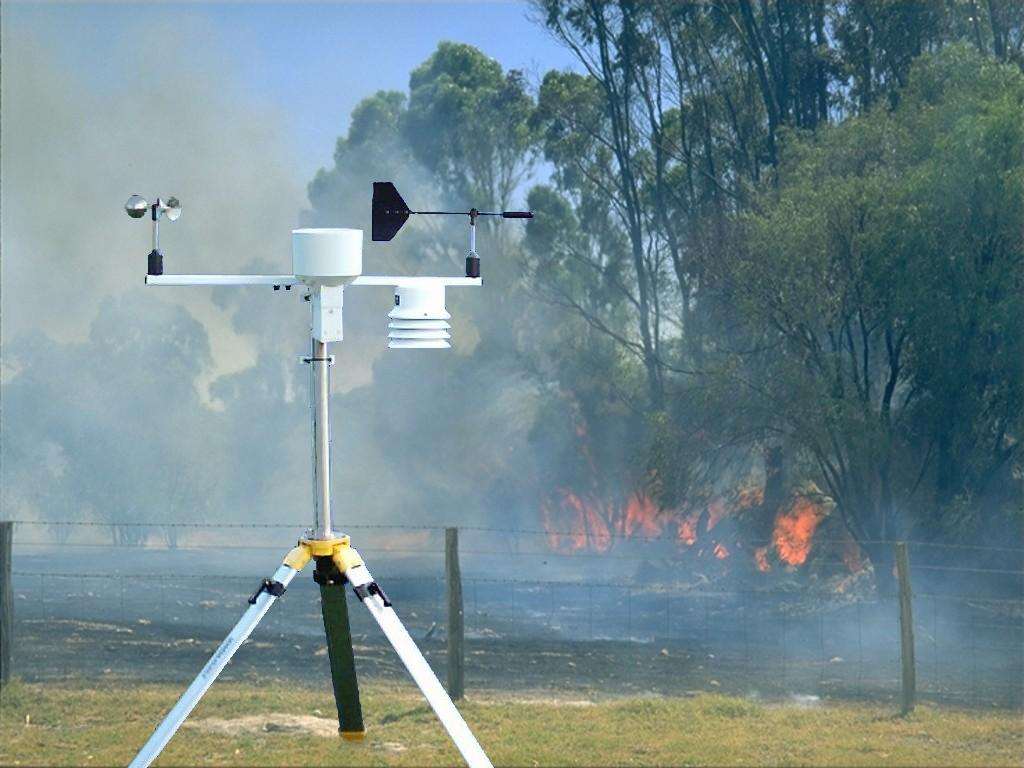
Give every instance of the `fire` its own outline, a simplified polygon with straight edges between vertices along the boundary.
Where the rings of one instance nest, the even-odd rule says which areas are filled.
[[[677,519],[677,542],[686,546],[691,546],[697,541],[696,527],[699,515],[696,512],[689,515]]]
[[[801,565],[806,561],[811,549],[813,536],[824,515],[823,510],[808,498],[801,496],[796,498],[791,508],[777,514],[772,540],[779,558],[789,565]]]
[[[769,572],[771,569],[767,554],[768,550],[767,546],[755,548],[754,552],[755,560],[758,570],[764,573]]]
[[[655,537],[661,535],[662,529],[658,519],[660,510],[651,498],[640,491],[632,493],[626,504],[623,522],[623,533],[627,536],[632,536],[636,534],[647,537]]]
[[[569,490],[559,488],[556,492],[557,499],[548,498],[542,503],[541,508],[549,544],[552,549],[574,551],[590,548],[600,552],[608,551],[612,542],[612,532],[599,504],[585,499]],[[569,532],[566,532],[561,521],[568,521]]]
[[[598,500],[593,494],[579,494],[565,488],[560,488],[540,505],[549,545],[554,550],[572,552],[587,549],[599,552],[609,551],[616,537],[644,539],[655,539],[674,527],[676,544],[681,547],[692,547],[701,535],[697,528],[701,516],[700,510],[664,510],[643,490],[634,491],[620,504]],[[770,549],[774,551],[780,561],[791,566],[801,566],[808,560],[816,530],[826,515],[824,507],[807,496],[797,496],[791,505],[776,515],[770,545],[754,548],[753,555],[757,569],[764,573],[771,571]],[[712,530],[726,517],[763,502],[762,489],[746,489],[736,494],[731,503],[722,497],[712,499],[707,505],[707,531]],[[850,571],[854,573],[863,567],[859,550],[853,542],[843,550],[843,559]],[[731,555],[730,545],[718,541],[711,552],[717,559],[724,560]]]
[[[600,474],[589,448],[589,431],[583,419],[574,424],[580,455],[584,461],[584,476],[592,478],[584,490],[559,487],[541,502],[540,509],[549,546],[555,551],[570,552],[585,550],[605,552],[611,549],[616,538],[647,540],[663,538],[681,549],[700,546],[692,551],[699,557],[711,556],[724,561],[735,551],[743,548],[744,510],[758,510],[765,502],[764,486],[750,484],[732,492],[706,498],[701,507],[692,501],[675,508],[662,508],[650,489],[657,487],[657,477],[650,476],[636,482],[631,492],[610,497],[601,491]],[[771,572],[775,561],[793,567],[807,563],[819,524],[828,516],[827,508],[809,495],[796,495],[790,505],[775,514],[770,543],[752,549],[753,562],[761,573]],[[857,545],[851,541],[843,550],[842,558],[852,573],[864,568]],[[718,527],[725,518],[736,518],[737,525]]]

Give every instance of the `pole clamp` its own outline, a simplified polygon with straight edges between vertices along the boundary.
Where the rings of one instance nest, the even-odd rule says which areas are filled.
[[[330,355],[323,357],[318,357],[304,356],[299,359],[304,364],[310,364],[316,362],[326,362],[328,365],[333,366],[335,361],[335,355]]]
[[[368,597],[374,594],[380,597],[383,603],[384,607],[391,607],[392,604],[384,592],[374,580],[364,585],[358,586],[353,586],[353,590],[360,601],[363,602]]]
[[[343,585],[348,581],[344,574],[340,572],[329,557],[320,556],[316,558],[316,568],[313,573],[313,578],[314,582],[322,586],[334,586]]]
[[[276,598],[284,594],[286,588],[284,584],[270,579],[264,578],[255,593],[248,599],[248,603],[252,605],[256,603],[257,599],[261,593],[266,592]]]

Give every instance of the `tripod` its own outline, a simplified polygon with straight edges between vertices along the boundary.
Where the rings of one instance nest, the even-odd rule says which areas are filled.
[[[250,600],[250,606],[179,700],[130,764],[131,768],[144,768],[154,761],[238,649],[300,570],[314,557],[329,559],[350,584],[358,598],[369,610],[447,731],[470,768],[490,768],[491,763],[395,612],[386,595],[373,579],[358,553],[351,547],[347,536],[330,539],[303,539],[287,554],[282,563],[269,579],[265,579]],[[343,737],[361,739],[364,731],[342,731]]]
[[[347,582],[363,606],[368,609],[466,761],[471,768],[491,768],[491,763],[402,623],[384,591],[380,588],[347,536],[336,533],[332,527],[330,483],[330,371],[334,360],[328,353],[328,342],[342,340],[341,314],[343,290],[346,285],[395,285],[395,309],[391,313],[391,346],[447,347],[448,314],[444,309],[444,285],[480,285],[479,278],[417,278],[361,276],[361,232],[357,230],[296,230],[293,234],[293,275],[165,275],[152,268],[145,281],[150,285],[259,285],[290,288],[305,283],[312,308],[311,355],[302,359],[311,369],[313,453],[314,524],[289,552],[271,576],[264,579],[250,599],[247,610],[130,764],[131,768],[144,768],[154,761],[245,640],[299,572],[312,560],[316,563],[315,579],[321,588],[321,603],[342,738],[360,740],[364,732],[344,588]]]

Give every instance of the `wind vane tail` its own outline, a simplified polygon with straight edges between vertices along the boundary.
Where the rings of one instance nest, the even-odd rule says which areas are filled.
[[[408,206],[392,182],[373,182],[372,211],[372,241],[390,241],[397,233],[407,220],[411,212]]]

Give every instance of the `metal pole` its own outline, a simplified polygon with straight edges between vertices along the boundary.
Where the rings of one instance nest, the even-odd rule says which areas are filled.
[[[362,599],[362,603],[369,611],[382,630],[453,741],[469,768],[494,768],[449,696],[391,606],[379,593],[368,593]],[[345,575],[357,594],[374,581],[364,564],[346,570]]]
[[[267,591],[261,591],[239,621],[214,653],[202,670],[130,764],[129,768],[146,768],[154,761],[239,648],[249,636],[278,597]],[[270,579],[286,588],[297,573],[295,569],[287,565],[281,565]]]
[[[12,675],[13,639],[13,619],[14,605],[12,579],[12,558],[13,522],[7,521],[0,521],[0,685],[7,683]]]
[[[312,342],[311,367],[311,376],[314,477],[314,537],[318,539],[329,539],[335,537],[332,528],[330,498],[330,428],[329,407],[330,385],[330,365],[328,359],[327,344],[314,338]]]
[[[452,700],[457,701],[464,697],[464,618],[462,584],[458,550],[458,528],[450,527],[445,530],[445,550],[446,580],[448,601],[447,618],[447,691]]]
[[[160,201],[158,197],[156,202],[151,206],[152,230],[152,249],[155,253],[159,251],[159,218],[160,214],[159,207]]]

